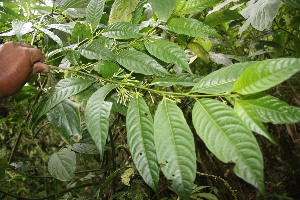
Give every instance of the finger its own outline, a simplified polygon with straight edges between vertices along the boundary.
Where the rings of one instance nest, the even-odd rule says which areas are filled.
[[[37,73],[42,72],[46,73],[49,72],[46,67],[46,64],[39,62],[38,62],[34,64],[32,68],[31,76],[32,76]]]
[[[29,48],[27,49],[30,53],[31,57],[31,63],[33,64],[39,62],[44,62],[44,58],[41,50],[40,50],[36,48]]]

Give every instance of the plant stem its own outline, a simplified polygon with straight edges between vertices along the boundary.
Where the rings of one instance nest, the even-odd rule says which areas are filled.
[[[195,95],[188,93],[180,93],[172,92],[157,90],[142,86],[136,85],[132,83],[115,81],[115,80],[108,79],[92,75],[88,73],[73,69],[69,68],[58,67],[54,66],[48,65],[49,68],[54,69],[61,70],[65,70],[80,73],[93,78],[97,80],[99,80],[115,84],[120,85],[126,86],[149,91],[150,92],[151,92],[162,95],[167,95],[181,97],[189,97],[193,98],[204,97],[209,97],[224,96],[228,96],[228,94],[217,94],[199,95]]]

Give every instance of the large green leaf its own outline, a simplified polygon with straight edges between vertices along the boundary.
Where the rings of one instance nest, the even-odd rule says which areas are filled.
[[[120,68],[120,67],[117,63],[109,61],[101,60],[98,62],[97,62],[93,69],[100,74],[105,78],[111,78]]]
[[[51,175],[55,178],[61,181],[70,181],[74,177],[74,173],[76,168],[76,156],[75,152],[72,151],[66,148],[65,148],[56,153],[52,154],[48,163],[48,170]]]
[[[159,178],[159,168],[156,155],[154,141],[154,135],[153,120],[151,114],[147,105],[144,99],[137,94],[130,102],[128,108],[126,117],[127,139],[131,154],[136,167],[146,183],[155,191],[157,191],[158,182]]]
[[[236,112],[245,124],[248,125],[251,130],[263,136],[273,143],[273,144],[277,144],[272,135],[269,134],[262,122],[262,120],[260,116],[256,110],[249,104],[240,101],[236,101],[234,107],[235,112]]]
[[[57,3],[59,7],[64,8],[85,8],[87,7],[90,0],[79,0],[81,1],[75,0],[56,0],[55,4],[56,3]]]
[[[284,102],[274,97],[269,95],[258,94],[256,95],[252,95],[242,100],[242,102],[244,102],[251,105],[258,113],[261,117],[263,122],[270,122],[276,124],[297,123],[300,119],[300,108],[298,107],[291,106]]]
[[[139,73],[147,75],[158,75],[163,76],[167,74],[169,73],[157,62],[157,61],[146,54],[143,53],[135,50],[123,50],[117,57],[116,59],[118,63],[127,69],[136,73]]]
[[[270,88],[286,80],[296,73],[300,71],[300,59],[292,58],[281,58],[277,59],[273,59],[261,61],[254,64],[250,67],[244,71],[235,83],[232,91],[242,94],[250,94],[259,92]]]
[[[87,103],[86,108],[84,113],[85,117],[86,126],[90,134],[98,149],[99,150],[101,159],[103,158],[104,149],[109,130],[109,118],[112,105],[112,104],[113,103],[104,101],[108,93],[115,88],[116,88],[116,85],[106,85],[101,88],[94,93],[89,99]]]
[[[210,94],[218,94],[231,91],[233,87],[235,82],[245,69],[246,69],[250,66],[256,62],[247,62],[243,63],[240,63],[231,65],[220,69],[208,75],[202,79],[193,87],[192,92],[196,92]]]
[[[195,19],[185,18],[173,18],[167,23],[167,27],[172,31],[179,34],[182,34],[194,37],[221,37],[217,32],[216,30]]]
[[[86,45],[80,48],[80,50],[79,50],[81,55],[89,59],[104,60],[114,60],[114,56],[112,52],[107,48],[106,48],[104,43],[103,45],[103,40],[101,37],[100,39],[94,40]]]
[[[91,26],[93,31],[97,28],[99,24],[103,13],[105,2],[105,0],[91,0],[88,5],[86,11],[86,20]]]
[[[179,12],[181,14],[190,14],[198,12],[200,12],[206,8],[213,5],[214,4],[220,0],[188,0],[181,9],[176,12]]]
[[[140,1],[137,6],[133,14],[132,20],[132,24],[136,24],[135,25],[139,23],[142,16],[143,16],[144,6],[147,2],[147,0],[140,0]]]
[[[176,0],[162,0],[164,1],[158,0],[149,0],[149,4],[150,3],[154,13],[155,13],[158,18],[164,21],[167,21],[170,17],[173,12],[174,9],[176,5]]]
[[[42,100],[38,105],[33,108],[33,112],[32,116],[31,123],[32,126],[36,125],[43,116],[55,106],[61,102],[65,99],[78,93],[84,90],[90,86],[92,85],[93,81],[76,78],[67,78],[69,79],[64,79],[58,82],[46,97],[42,99]]]
[[[144,42],[146,48],[150,54],[156,57],[165,62],[169,63],[173,63],[177,65],[179,67],[190,73],[192,73],[189,67],[187,60],[187,56],[183,50],[176,44],[175,43],[164,40],[154,39],[149,39]]]
[[[175,103],[168,99],[164,99],[159,105],[155,114],[154,121],[154,138],[158,160],[162,170],[167,179],[172,180],[172,187],[175,192],[183,199],[189,199],[192,190],[195,177],[196,169],[196,164],[195,147],[193,135],[185,119],[181,110]]]
[[[60,37],[51,31],[47,29],[43,28],[37,28],[44,33],[56,42],[62,47],[63,46],[63,42]]]
[[[260,190],[263,195],[265,192],[264,187],[263,160],[261,152],[256,140],[252,133],[236,114],[232,108],[214,99],[201,99],[196,102],[192,112],[193,123],[197,133],[204,142],[209,150],[218,158],[225,163],[232,162],[236,163],[234,171],[237,175]]]
[[[80,124],[81,126],[80,120],[80,116],[79,109],[78,105],[77,105],[71,101],[66,99],[59,104],[57,105],[51,110],[47,113],[47,117],[50,122],[54,128],[58,131],[61,136],[68,144],[72,144],[71,136],[72,137],[73,136],[77,138],[81,138]]]
[[[142,36],[139,32],[139,31],[138,27],[128,22],[115,22],[104,29],[102,35],[109,38],[120,39],[124,39],[137,38]]]
[[[189,86],[193,86],[203,77],[201,76],[192,74],[187,74],[181,73],[183,74],[171,74],[164,77],[162,77],[154,79],[152,83],[156,85],[161,86],[169,87],[175,85]]]
[[[111,11],[109,16],[109,20],[108,24],[112,24],[112,23],[124,21],[125,22],[130,22],[132,19],[132,14],[135,10],[140,0],[115,0],[111,8]]]

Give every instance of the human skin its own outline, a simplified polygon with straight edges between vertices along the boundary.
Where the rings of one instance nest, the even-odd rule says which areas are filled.
[[[22,88],[29,79],[35,74],[41,72],[49,72],[46,68],[46,64],[44,64],[44,58],[42,52],[38,49],[26,44],[14,42],[8,42],[0,45],[0,98],[12,95]]]

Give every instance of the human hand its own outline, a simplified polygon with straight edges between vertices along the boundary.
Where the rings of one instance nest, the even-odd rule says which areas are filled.
[[[38,49],[26,44],[14,42],[8,42],[0,45],[0,98],[11,95],[20,90],[27,81],[35,74],[39,72],[49,72],[46,68],[46,64],[44,64],[44,58],[42,52]]]

